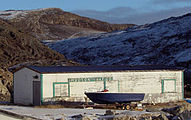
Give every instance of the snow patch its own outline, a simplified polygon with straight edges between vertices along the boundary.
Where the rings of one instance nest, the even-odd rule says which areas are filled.
[[[133,27],[122,31],[117,31],[109,33],[104,33],[91,36],[72,39],[63,40],[46,44],[51,48],[65,55],[69,59],[83,64],[94,65],[108,65],[117,64],[124,65],[122,64],[129,65],[139,65],[152,64],[157,65],[161,64],[170,65],[174,65],[180,62],[187,62],[191,60],[191,38],[190,34],[191,28],[190,29],[191,23],[191,16],[187,15],[188,16],[167,19],[156,23],[138,26]]]
[[[23,11],[13,10],[9,10],[7,11],[0,11],[0,18],[7,20],[9,20],[15,18],[19,16],[20,17],[24,17],[29,13],[27,11]]]

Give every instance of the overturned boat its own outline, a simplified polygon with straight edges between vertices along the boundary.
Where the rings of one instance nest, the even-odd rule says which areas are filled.
[[[145,95],[144,93],[116,93],[100,92],[85,92],[85,94],[92,102],[100,104],[114,104],[118,103],[121,104],[125,103],[138,102],[143,100]]]

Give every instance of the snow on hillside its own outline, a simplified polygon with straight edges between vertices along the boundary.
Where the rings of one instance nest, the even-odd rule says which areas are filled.
[[[129,29],[122,31],[117,31],[110,33],[105,33],[87,37],[83,37],[75,39],[71,39],[63,40],[55,42],[47,43],[49,47],[65,55],[67,58],[83,64],[104,65],[118,64],[137,65],[154,64],[177,65],[187,67],[191,62],[191,13],[183,16],[174,18],[170,18],[156,23],[143,25],[139,26],[135,26]]]
[[[45,10],[50,8],[42,8],[42,9],[28,10],[12,10],[0,11],[0,18],[7,20],[8,20],[19,17],[19,18],[26,17],[26,15],[33,11],[40,11]]]
[[[8,20],[11,19],[16,18],[18,16],[22,17],[23,16],[24,17],[27,13],[28,15],[27,11],[19,10],[9,10],[5,11],[0,11],[0,18]]]

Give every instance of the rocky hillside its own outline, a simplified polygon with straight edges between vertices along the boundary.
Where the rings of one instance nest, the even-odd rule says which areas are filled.
[[[171,18],[151,24],[136,26],[126,30],[113,32],[109,33],[105,33],[88,37],[58,41],[59,42],[48,43],[49,47],[63,54],[69,59],[76,61],[83,64],[104,65],[124,64],[127,65],[170,65],[181,66],[190,69],[191,67],[191,13],[180,17]]]
[[[133,25],[118,25],[110,24],[96,20],[91,19],[75,15],[57,8],[47,8],[49,9],[29,10],[14,10],[0,11],[0,72],[0,101],[9,101],[12,94],[12,74],[10,71],[22,65],[72,65],[77,63],[66,60],[64,56],[50,49],[46,46],[42,44],[39,40],[47,40],[51,39],[51,40],[67,38],[74,38],[80,36],[84,36],[116,30],[123,29],[127,28]]]
[[[53,51],[41,43],[35,38],[27,34],[21,30],[19,30],[14,27],[10,24],[0,19],[0,48],[1,46],[0,53],[0,66],[3,67],[9,67],[17,64],[22,63],[29,61],[46,60],[53,60],[51,61],[57,60],[61,60],[66,61],[66,60],[63,55]]]
[[[40,41],[24,32],[23,33],[24,30],[17,29],[7,22],[1,19],[0,20],[0,70],[0,101],[3,100],[10,100],[10,96],[12,92],[12,73],[7,69],[10,67],[18,64],[22,64],[27,65],[25,64],[31,65],[29,64],[38,65],[53,65],[57,64],[62,65],[69,65],[73,64],[73,63],[66,60],[64,56],[50,49],[46,46],[41,43],[40,42]]]
[[[52,40],[59,39],[72,38],[81,36],[85,36],[98,33],[112,31],[117,30],[121,30],[134,25],[130,24],[111,24],[88,18],[79,16],[68,12],[66,12],[58,8],[46,8],[48,9],[30,10],[22,10],[18,11],[14,10],[1,11],[0,14],[0,18],[1,18],[6,20],[17,28],[21,29],[41,40],[47,40],[51,39]]]

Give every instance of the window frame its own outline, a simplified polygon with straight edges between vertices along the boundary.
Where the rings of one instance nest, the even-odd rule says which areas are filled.
[[[70,97],[70,87],[69,82],[53,82],[53,97]],[[68,95],[66,96],[56,96],[55,93],[55,85],[59,85],[57,84],[67,84],[68,86]]]
[[[176,93],[176,79],[162,79],[161,83],[162,87],[161,93]],[[165,81],[174,81],[174,92],[165,92],[165,90],[164,85]]]

